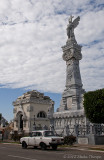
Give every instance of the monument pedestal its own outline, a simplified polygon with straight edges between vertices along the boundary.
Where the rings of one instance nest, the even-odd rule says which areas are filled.
[[[77,140],[78,144],[84,144],[97,145],[104,145],[104,135],[98,135],[91,134],[87,135],[83,137],[81,136],[77,137]]]
[[[104,145],[104,135],[97,135],[91,134],[87,136],[89,141],[89,144],[94,145]]]

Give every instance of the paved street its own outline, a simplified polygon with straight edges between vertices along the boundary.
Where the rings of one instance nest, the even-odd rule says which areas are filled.
[[[99,152],[85,151],[81,151],[76,149],[72,149],[70,148],[68,149],[64,149],[58,148],[57,152],[50,149],[46,149],[48,150],[43,151],[40,149],[34,149],[31,147],[27,149],[23,149],[22,150],[21,145],[11,144],[0,144],[0,160],[56,160],[73,159],[84,160],[84,159],[88,160],[86,159],[99,160],[104,160],[104,151],[103,153]]]

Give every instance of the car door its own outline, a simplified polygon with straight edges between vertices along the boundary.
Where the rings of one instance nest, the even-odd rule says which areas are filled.
[[[36,132],[33,132],[31,137],[29,137],[29,145],[35,146],[36,144]]]
[[[35,139],[36,137],[36,145],[38,146],[42,140],[42,133],[41,132],[37,132]]]

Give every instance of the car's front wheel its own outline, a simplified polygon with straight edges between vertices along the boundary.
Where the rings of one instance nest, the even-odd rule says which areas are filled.
[[[23,141],[22,144],[22,148],[25,149],[27,148],[27,146],[26,142]]]
[[[45,143],[41,143],[40,145],[42,150],[46,150],[47,148],[46,144]]]

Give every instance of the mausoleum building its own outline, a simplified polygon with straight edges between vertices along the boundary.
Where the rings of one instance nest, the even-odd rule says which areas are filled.
[[[13,102],[14,110],[14,131],[18,131],[18,133],[22,132],[23,131],[26,133],[30,133],[32,131],[37,128],[40,129],[45,128],[49,128],[50,126],[50,122],[52,119],[54,111],[54,101],[51,100],[50,97],[46,96],[44,96],[44,94],[34,90],[23,94],[23,95],[17,98],[16,101]],[[50,117],[50,121],[49,119],[48,117]]]

